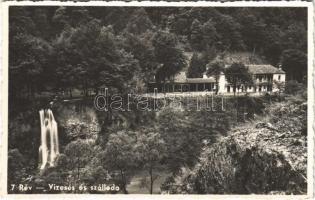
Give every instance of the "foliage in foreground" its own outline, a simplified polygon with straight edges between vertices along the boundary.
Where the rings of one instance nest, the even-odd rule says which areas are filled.
[[[183,168],[176,174],[170,177],[162,186],[162,190],[169,193],[210,194],[248,194],[252,193],[259,194],[275,193],[282,194],[304,194],[306,191],[307,181],[306,177],[307,145],[307,125],[306,121],[307,117],[307,106],[305,99],[296,97],[288,97],[286,101],[272,104],[266,110],[267,113],[265,118],[257,120],[255,126],[251,125],[236,127],[231,130],[229,135],[213,145],[205,145],[197,163],[193,168]]]

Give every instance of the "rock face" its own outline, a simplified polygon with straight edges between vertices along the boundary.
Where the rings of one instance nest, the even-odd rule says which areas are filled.
[[[181,170],[180,175],[173,177],[165,188],[172,193],[203,193],[208,194],[221,193],[230,194],[249,194],[253,193],[258,194],[305,194],[307,186],[306,174],[307,162],[307,137],[305,133],[306,129],[306,112],[307,108],[306,103],[299,101],[286,101],[288,102],[274,104],[267,109],[264,117],[253,122],[250,122],[231,130],[229,136],[223,138],[217,143],[205,147],[198,163],[192,170],[186,169]]]
[[[73,118],[69,119],[68,119],[64,127],[66,133],[68,137],[72,140],[80,138],[81,139],[91,139],[95,141],[97,139],[97,135],[100,129],[98,122],[96,120],[89,123],[84,121],[80,121],[79,119],[75,118],[76,119]]]
[[[56,110],[57,115],[56,119],[58,119],[58,126],[62,131],[66,138],[71,141],[77,139],[90,139],[95,141],[100,130],[101,129],[96,114],[95,109],[91,106],[83,105],[79,105],[72,103],[67,104],[59,105],[57,112]]]

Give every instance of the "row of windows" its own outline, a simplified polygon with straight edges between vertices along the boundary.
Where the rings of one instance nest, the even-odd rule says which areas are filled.
[[[265,86],[259,86],[255,87],[249,86],[248,87],[240,86],[237,87],[237,90],[242,92],[249,91],[249,90],[255,92],[259,92],[266,91],[271,92],[272,90],[272,85],[267,85],[269,86],[263,85]],[[231,92],[233,91],[234,93],[234,88],[231,86],[227,86],[226,89],[227,87],[227,92]]]
[[[157,90],[157,92],[185,92],[204,91],[214,91],[215,87],[216,88],[214,83],[191,83],[187,84],[173,83],[170,84],[168,83],[164,85],[163,84],[159,84],[155,83],[157,84],[150,84],[148,88],[148,92],[154,92],[155,87]]]
[[[266,81],[271,82],[273,77],[273,75],[271,74],[268,74],[264,75],[255,75],[255,77],[257,81],[258,82],[262,82],[263,80]],[[281,79],[281,75],[278,75],[278,79],[276,80],[280,81]]]

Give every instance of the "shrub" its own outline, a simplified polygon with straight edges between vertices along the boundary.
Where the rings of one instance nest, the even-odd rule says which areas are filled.
[[[303,88],[305,88],[303,84],[298,82],[295,80],[291,80],[287,82],[285,86],[285,93],[290,94],[297,95],[295,94],[302,93],[305,89]]]

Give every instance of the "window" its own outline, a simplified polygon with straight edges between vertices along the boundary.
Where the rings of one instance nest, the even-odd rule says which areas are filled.
[[[248,89],[251,90],[251,86],[249,86]]]
[[[282,80],[281,79],[281,75],[278,75],[278,81]]]

